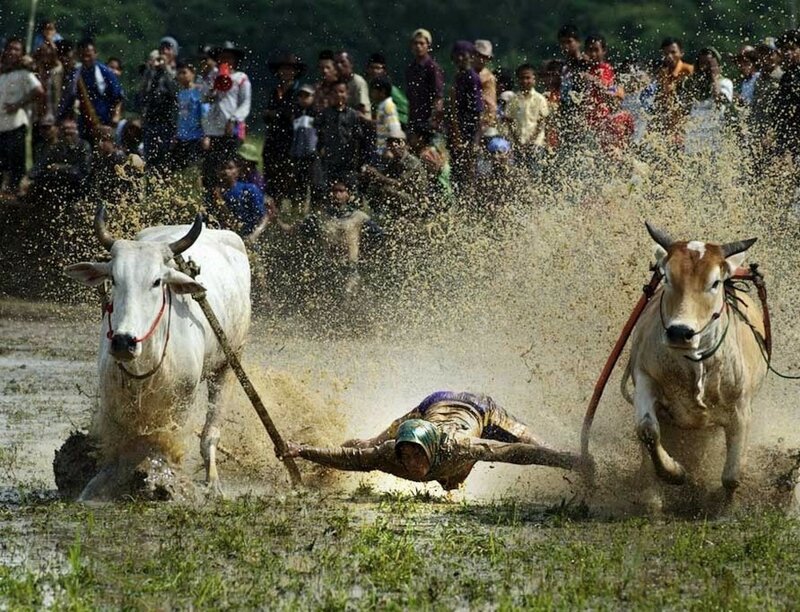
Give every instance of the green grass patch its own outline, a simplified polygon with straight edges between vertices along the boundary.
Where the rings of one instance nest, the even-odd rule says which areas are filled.
[[[93,508],[57,503],[8,509],[3,514],[4,561],[0,565],[0,598],[9,609],[51,606],[62,609],[133,608],[407,609],[434,609],[459,607],[592,609],[645,608],[743,609],[793,607],[800,597],[798,523],[777,513],[762,513],[714,522],[627,520],[608,522],[555,515],[546,508],[520,504],[430,504],[409,496],[359,503],[301,495],[280,499],[247,498],[197,507],[140,503]]]

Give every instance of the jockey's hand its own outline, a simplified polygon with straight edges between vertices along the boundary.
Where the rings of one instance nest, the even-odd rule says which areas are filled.
[[[287,441],[285,451],[281,454],[276,453],[279,459],[283,460],[287,458],[294,458],[299,457],[302,447],[302,446],[293,442]]]

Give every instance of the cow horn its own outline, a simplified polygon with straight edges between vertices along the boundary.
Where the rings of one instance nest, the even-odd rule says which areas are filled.
[[[673,242],[672,238],[664,232],[650,225],[649,222],[645,222],[646,227],[648,232],[653,240],[667,251],[669,249]]]
[[[105,220],[105,205],[101,204],[97,209],[94,222],[95,233],[100,242],[106,249],[110,251],[115,241],[114,238],[108,230]]]
[[[750,238],[752,239],[741,240],[721,245],[724,257],[726,258],[730,256],[747,250],[756,242],[757,238]]]
[[[180,254],[192,246],[199,236],[202,230],[202,215],[198,213],[191,228],[185,236],[178,240],[169,244],[169,247],[173,254],[173,256]]]

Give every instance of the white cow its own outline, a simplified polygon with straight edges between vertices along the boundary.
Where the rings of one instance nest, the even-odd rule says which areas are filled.
[[[215,458],[224,412],[217,401],[230,367],[199,305],[190,296],[203,289],[234,350],[241,351],[250,326],[250,268],[242,238],[231,231],[204,229],[199,214],[192,226],[154,226],[139,233],[135,240],[114,240],[105,226],[105,210],[100,207],[95,218],[95,232],[110,254],[110,261],[72,264],[64,268],[66,275],[92,287],[109,280],[112,286],[100,329],[99,370],[99,407],[91,425],[100,445],[102,468],[79,496],[83,500],[112,498],[118,469],[154,454],[176,464],[182,460],[181,432],[203,379],[208,381],[209,406],[201,439],[201,453],[205,464],[207,485],[215,492],[221,492]],[[201,266],[196,280],[178,271],[172,257],[180,253]]]
[[[663,286],[653,297],[638,321],[632,337],[630,361],[622,382],[623,395],[630,401],[625,388],[628,377],[632,376],[635,388],[632,400],[636,413],[636,429],[643,448],[642,479],[644,501],[655,510],[661,503],[651,477],[653,471],[662,480],[672,485],[686,482],[686,470],[661,443],[666,429],[673,437],[687,444],[683,431],[722,428],[726,441],[726,458],[722,476],[722,484],[729,500],[739,485],[751,418],[751,403],[766,374],[767,366],[758,333],[763,339],[765,331],[762,313],[749,296],[726,283],[744,260],[746,251],[756,239],[720,245],[695,241],[674,241],[664,233],[647,225],[648,232],[657,244],[656,255],[657,265],[664,276]]]

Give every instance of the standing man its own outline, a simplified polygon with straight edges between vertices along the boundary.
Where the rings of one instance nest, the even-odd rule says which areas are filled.
[[[339,80],[339,74],[336,67],[333,51],[326,49],[319,52],[317,67],[318,68],[319,80],[315,88],[315,110],[320,112],[332,104],[334,86]]]
[[[171,36],[163,36],[159,42],[159,53],[164,59],[164,63],[167,70],[175,77],[177,70],[177,61],[180,48],[176,39]]]
[[[363,117],[367,119],[371,119],[371,109],[368,84],[363,77],[353,72],[353,66],[352,59],[346,50],[339,50],[335,56],[335,64],[340,80],[347,84],[348,95],[347,102],[348,106],[355,109]]]
[[[582,112],[586,90],[585,72],[590,68],[583,51],[579,32],[576,26],[572,24],[566,24],[560,28],[557,35],[558,43],[564,59],[561,75],[558,118],[559,122],[559,144],[568,147],[582,141],[584,136],[586,127]]]
[[[671,138],[673,144],[681,144],[683,130],[683,112],[681,102],[682,89],[687,78],[694,73],[694,66],[683,61],[684,52],[680,39],[668,37],[663,40],[661,44],[662,61],[656,75],[656,89],[653,101],[653,118],[651,124],[654,129]]]
[[[795,157],[800,155],[800,30],[789,30],[780,36],[777,42],[777,46],[781,54],[783,71],[775,101],[775,122],[777,153],[789,152]]]
[[[80,128],[81,137],[93,144],[98,133],[98,127],[105,125],[113,125],[114,113],[116,107],[123,98],[123,90],[115,73],[104,64],[98,61],[95,44],[92,39],[84,39],[78,46],[78,53],[81,63],[75,70],[70,83],[70,88],[62,98],[59,115],[59,120],[69,115],[76,100],[77,100],[81,115]]]
[[[347,105],[348,95],[347,82],[339,81],[333,87],[331,105],[322,111],[318,127],[318,149],[322,173],[322,185],[328,186],[338,179],[346,184],[355,184],[357,171],[365,157],[364,144],[363,124],[357,111]]]
[[[176,78],[175,58],[177,46],[177,42],[169,37],[165,37],[160,44],[160,52],[147,67],[143,76],[140,93],[142,116],[144,155],[148,168],[159,171],[166,169],[171,159],[171,148],[177,132],[178,110],[178,93],[179,87]],[[163,42],[168,38],[172,42]]]
[[[452,49],[451,58],[457,70],[448,107],[447,136],[452,162],[453,178],[459,188],[463,189],[472,183],[474,177],[476,145],[480,134],[480,120],[483,109],[483,102],[480,78],[472,66],[472,60],[475,54],[475,47],[473,42],[462,40],[456,42]]]
[[[481,117],[481,133],[485,134],[488,129],[497,127],[497,79],[488,66],[493,57],[493,48],[492,43],[488,40],[482,40],[480,39],[475,41],[475,53],[473,57],[473,66],[480,79],[483,104],[483,109]]]
[[[277,78],[278,82],[270,94],[264,114],[265,128],[263,154],[263,166],[265,182],[270,195],[277,203],[294,191],[293,187],[295,172],[290,154],[294,133],[294,117],[299,114],[297,95],[299,87],[299,79],[305,71],[305,66],[299,58],[291,53],[281,53],[269,62],[268,67]]]
[[[206,136],[203,145],[207,153],[203,165],[203,183],[208,197],[218,182],[218,174],[223,162],[235,158],[239,145],[245,138],[245,123],[251,109],[251,84],[247,75],[238,69],[240,63],[244,56],[244,51],[238,48],[229,40],[221,47],[215,47],[209,53],[217,65],[214,76],[211,80],[212,86],[206,93],[206,98],[211,104],[210,109],[205,118],[204,129]]]
[[[443,111],[444,79],[443,71],[430,55],[432,40],[430,32],[424,29],[417,29],[412,36],[411,46],[414,59],[406,70],[406,89],[409,105],[408,123],[409,141],[412,150],[417,150],[429,142],[434,132],[438,130]]]
[[[6,41],[0,61],[0,184],[4,173],[9,172],[8,192],[16,196],[20,183],[25,173],[25,143],[29,118],[26,107],[37,98],[42,97],[44,93],[41,83],[33,73],[23,68],[21,62],[23,55],[23,44],[21,39],[12,36]]]

